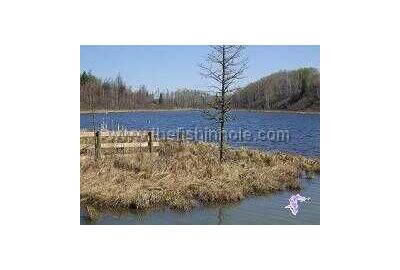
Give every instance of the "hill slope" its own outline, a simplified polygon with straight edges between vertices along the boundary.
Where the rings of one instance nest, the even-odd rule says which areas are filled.
[[[272,110],[312,111],[319,111],[320,107],[320,75],[319,70],[312,68],[302,68],[291,71],[282,71],[272,74],[250,84],[243,88],[237,90],[232,97],[232,105],[234,108],[249,109]]]

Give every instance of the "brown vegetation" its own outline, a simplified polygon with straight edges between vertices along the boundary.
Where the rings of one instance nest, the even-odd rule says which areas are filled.
[[[320,160],[303,156],[281,153],[268,153],[246,149],[224,149],[225,162],[221,164],[218,160],[218,149],[216,145],[203,143],[192,143],[162,142],[156,152],[149,153],[140,148],[130,155],[111,155],[103,156],[97,163],[91,156],[81,156],[80,167],[81,177],[80,194],[82,205],[90,205],[98,208],[119,209],[126,209],[131,208],[144,209],[160,207],[167,207],[180,210],[188,210],[199,204],[225,203],[238,201],[250,195],[257,195],[276,192],[285,189],[297,189],[301,188],[299,177],[302,172],[311,173],[319,173]]]

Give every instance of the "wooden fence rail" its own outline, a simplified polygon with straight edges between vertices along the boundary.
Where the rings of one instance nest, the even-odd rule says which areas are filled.
[[[144,131],[101,131],[101,136],[104,137],[132,137],[136,138],[140,137],[144,137],[148,135],[148,132]],[[92,131],[80,131],[80,137],[83,138],[87,137],[89,138],[93,138],[94,134],[94,132]]]
[[[149,152],[153,152],[153,147],[159,147],[159,142],[155,140],[153,132],[149,131],[150,132],[111,132],[107,131],[103,132],[97,131],[95,133],[91,132],[81,131],[80,135],[81,141],[81,154],[83,154],[89,150],[95,150],[95,159],[99,158],[101,155],[102,149],[127,149],[140,147],[141,148],[146,148],[147,146]],[[130,140],[130,142],[119,142],[120,139],[125,140]],[[147,141],[138,141],[138,139],[144,139]],[[87,143],[83,143],[84,140]]]

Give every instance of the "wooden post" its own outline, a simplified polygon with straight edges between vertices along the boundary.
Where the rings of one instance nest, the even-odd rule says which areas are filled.
[[[96,134],[95,145],[95,155],[96,161],[100,156],[100,150],[101,146],[100,139],[100,131],[96,131],[95,136]]]
[[[150,154],[152,151],[152,133],[150,130],[148,133],[148,147]]]
[[[178,144],[180,148],[182,145],[182,132],[180,129],[178,132]]]
[[[186,137],[186,130],[182,131],[180,131],[180,145],[183,146],[181,145],[185,146],[186,144],[185,145]]]

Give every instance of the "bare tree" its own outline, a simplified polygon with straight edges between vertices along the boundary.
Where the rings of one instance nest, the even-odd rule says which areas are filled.
[[[215,121],[219,126],[219,161],[223,162],[223,150],[225,127],[226,122],[230,120],[230,102],[231,94],[235,84],[242,79],[244,73],[247,68],[247,58],[243,58],[242,53],[245,46],[223,45],[218,46],[211,46],[211,51],[207,56],[204,64],[200,64],[201,73],[204,77],[209,78],[213,83],[209,86],[215,91],[215,97],[209,109],[205,111],[205,115],[210,119]]]

